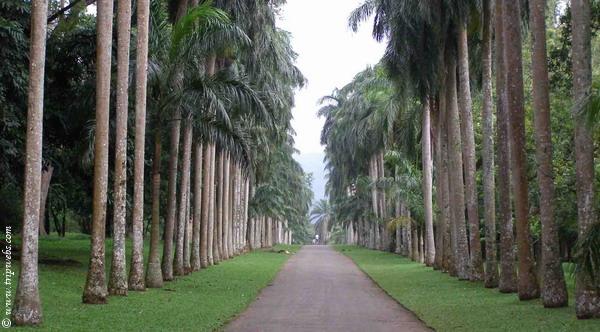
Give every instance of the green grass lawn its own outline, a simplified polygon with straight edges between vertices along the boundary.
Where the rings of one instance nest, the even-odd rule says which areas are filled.
[[[577,320],[574,311],[574,300],[571,296],[569,307],[556,309],[544,309],[539,300],[520,302],[515,294],[501,294],[495,289],[485,289],[481,282],[458,281],[457,279],[394,254],[360,248],[352,246],[336,246],[336,249],[349,257],[382,288],[404,306],[415,313],[419,318],[438,331],[542,331],[546,332],[563,331],[600,331],[600,320]],[[573,283],[569,277],[570,294],[573,294]]]
[[[110,297],[108,305],[85,305],[80,303],[88,265],[89,237],[81,235],[70,235],[65,239],[49,237],[40,241],[40,260],[56,259],[52,264],[40,263],[40,288],[43,311],[43,323],[39,329],[57,331],[164,331],[168,330],[175,331],[209,331],[217,329],[246,308],[255,298],[260,290],[269,284],[289,256],[269,250],[262,250],[239,256],[233,259],[166,283],[163,289],[149,289],[144,292],[129,292],[128,297]],[[277,249],[285,249],[295,252],[300,246],[277,246]],[[107,245],[107,262],[110,267],[110,241]],[[16,287],[16,276],[13,291]]]

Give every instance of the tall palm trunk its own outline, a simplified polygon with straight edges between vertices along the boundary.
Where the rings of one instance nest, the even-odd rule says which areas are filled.
[[[594,222],[598,220],[594,186],[595,173],[594,164],[594,141],[592,129],[587,125],[584,117],[578,114],[580,107],[589,93],[592,81],[591,42],[591,9],[589,0],[571,0],[572,26],[572,42],[573,98],[575,102],[573,109],[573,114],[575,121],[575,136],[574,143],[576,170],[577,198],[579,237],[583,237],[588,231]],[[595,287],[591,277],[582,272],[577,275],[576,290],[576,314],[578,318],[600,318],[600,291]]]
[[[177,215],[177,186],[178,160],[181,120],[181,111],[177,110],[174,115],[171,123],[169,160],[168,171],[169,173],[167,197],[167,215],[164,230],[164,237],[162,262],[163,280],[168,281],[173,280],[173,242],[175,222]]]
[[[526,300],[539,297],[539,289],[535,273],[530,241],[530,228],[528,214],[528,186],[526,170],[526,157],[525,148],[526,144],[524,110],[523,102],[524,98],[522,68],[522,58],[520,2],[509,0],[504,0],[504,31],[505,40],[504,54],[505,68],[511,68],[506,72],[507,104],[509,109],[511,169],[513,170],[513,189],[517,235],[518,259],[518,289],[519,299]]]
[[[212,150],[210,142],[204,145],[204,153],[203,170],[202,174],[203,178],[202,195],[201,218],[201,226],[200,249],[200,263],[202,268],[208,267],[208,238],[210,199],[210,171],[212,156],[211,157]]]
[[[226,152],[222,150],[219,154],[217,180],[217,186],[218,190],[215,205],[216,203],[216,210],[214,247],[213,248],[213,258],[217,264],[221,259],[225,259],[223,251],[223,220],[224,216],[223,213],[224,205],[223,207],[224,181],[223,183],[224,175],[224,160]]]
[[[148,50],[149,18],[149,0],[142,0],[137,2],[137,23],[138,27],[137,34],[136,75],[136,102],[135,125],[135,146],[134,169],[134,182],[133,205],[132,221],[133,227],[133,245],[131,266],[129,280],[129,288],[132,290],[144,290],[146,286],[144,276],[143,251],[144,187],[145,140],[146,130],[146,109],[147,87]]]
[[[230,159],[228,155],[224,162],[223,168],[224,170],[224,174],[223,181],[224,179],[223,187],[224,191],[223,196],[223,200],[224,214],[225,218],[223,222],[224,226],[223,232],[224,240],[223,239],[224,254],[227,258],[231,257],[230,234],[231,221],[229,218],[229,211],[230,171]]]
[[[458,31],[458,63],[459,85],[460,96],[459,98],[461,130],[464,174],[465,196],[469,229],[470,267],[470,280],[483,280],[483,265],[480,238],[479,225],[478,200],[476,178],[476,164],[475,145],[472,114],[472,102],[470,90],[469,58],[467,28],[466,23],[459,24]]]
[[[94,179],[91,248],[90,261],[86,282],[83,294],[83,303],[100,304],[106,303],[107,293],[105,270],[105,238],[106,216],[108,172],[109,117],[110,109],[110,87],[111,65],[112,33],[113,0],[99,0],[97,4],[97,49],[96,104],[96,121],[94,151]]]
[[[191,201],[192,195],[191,188],[192,176],[190,171],[189,178],[187,182],[186,195],[187,198],[186,203],[186,219],[185,217],[186,224],[186,228],[184,236],[184,265],[184,273],[187,274],[192,271],[191,266],[191,249],[192,233],[193,221]],[[193,142],[190,148],[193,149]],[[190,150],[190,157],[192,153]]]
[[[201,215],[202,207],[202,191],[203,159],[203,150],[202,143],[196,141],[195,146],[195,154],[194,177],[194,191],[193,198],[194,196],[193,212],[194,210],[193,219],[192,233],[191,256],[191,265],[192,271],[198,271],[201,267],[201,256],[200,252],[201,242],[201,225],[202,213]]]
[[[568,296],[560,257],[558,233],[558,227],[554,219],[554,190],[552,156],[552,146],[550,122],[550,101],[546,49],[545,0],[529,0],[532,40],[533,101],[535,113],[534,121],[536,137],[537,176],[540,189],[540,218],[542,226],[542,286],[541,293],[544,307],[559,307],[566,306],[568,302]]]
[[[503,13],[504,9],[503,0],[496,0],[495,7],[495,36],[496,58],[496,83],[497,105],[497,143],[498,165],[498,216],[500,228],[500,258],[499,291],[503,293],[512,293],[517,291],[517,287],[515,265],[513,224],[510,191],[510,151],[508,142],[509,138],[508,117],[508,106],[506,96],[506,73],[504,61],[504,32]]]
[[[440,217],[439,224],[442,241],[441,245],[442,251],[440,256],[442,261],[441,266],[442,271],[446,272],[450,271],[452,266],[451,259],[453,253],[451,244],[451,215],[449,201],[450,197],[449,192],[448,163],[448,150],[447,119],[447,91],[446,84],[442,84],[439,95],[438,134],[437,155],[439,162],[437,168],[438,172],[437,179],[440,182],[436,193],[439,197],[439,205]],[[443,70],[440,81],[445,82],[447,73]]]
[[[435,251],[433,220],[432,184],[433,161],[431,153],[432,149],[431,144],[431,107],[428,96],[423,107],[422,128],[422,141],[421,139],[422,157],[423,179],[422,185],[424,204],[424,216],[426,237],[425,235],[427,251],[425,254],[425,264],[428,266],[432,266],[434,262],[436,252]]]
[[[440,132],[439,121],[439,95],[436,99],[435,104],[431,109],[432,143],[432,171],[435,170],[434,184],[438,191],[435,197],[435,202],[438,208],[435,212],[436,212],[435,220],[437,221],[437,227],[435,227],[434,235],[435,247],[435,253],[433,266],[434,270],[442,270],[443,244],[443,222],[441,212],[442,203],[440,180],[440,156],[441,152],[440,147],[441,144],[439,136]]]
[[[117,32],[118,36],[117,61],[116,122],[114,185],[113,224],[113,251],[111,269],[108,287],[109,293],[113,295],[127,295],[127,278],[125,252],[126,195],[127,182],[126,178],[127,172],[127,139],[128,105],[130,36],[131,24],[131,0],[118,0],[118,21]]]
[[[374,229],[377,220],[379,216],[378,205],[378,191],[376,185],[377,177],[376,154],[374,154],[369,161],[369,173],[372,185],[371,190],[372,202],[372,206],[374,215],[374,219],[370,223],[369,249],[375,249],[376,245],[376,241]]]
[[[416,239],[413,237],[412,224],[409,211],[408,212],[405,205],[403,205],[402,208],[403,214],[407,219],[406,225],[405,226],[403,230],[404,232],[405,252],[405,256],[412,259],[414,254],[413,253],[413,243]]]
[[[255,234],[256,220],[254,217],[249,219],[249,230],[248,237],[249,245],[249,249],[252,250],[256,249],[255,242]]]
[[[249,205],[250,189],[250,183],[249,179],[244,176],[241,167],[238,167],[240,176],[244,180],[243,205],[243,215],[242,219],[243,225],[242,238],[243,244],[242,242],[242,247],[245,251],[248,245],[248,235],[249,217],[248,219],[249,212],[249,208],[248,203]],[[287,227],[287,220],[286,222],[286,229]]]
[[[379,204],[380,210],[379,214],[381,219],[377,229],[379,237],[378,245],[380,250],[385,250],[386,235],[384,222],[386,217],[387,211],[385,190],[383,188],[379,188]],[[384,153],[383,148],[378,155],[377,163],[378,179],[385,179]]]
[[[176,238],[175,260],[174,273],[177,276],[181,276],[186,274],[184,266],[184,257],[185,237],[187,222],[187,209],[188,193],[187,191],[190,179],[191,163],[191,156],[193,132],[192,121],[191,119],[187,119],[184,124],[183,140],[182,145],[182,166],[180,188],[179,214]]]
[[[264,247],[263,243],[264,239],[264,218],[263,216],[259,216],[258,223],[257,222],[258,228],[258,232],[257,230],[258,238],[257,242],[258,248],[262,248]]]
[[[401,227],[400,223],[397,222],[395,225],[395,246],[394,253],[399,254],[402,252],[401,245],[402,238],[401,233]],[[400,204],[399,200],[396,200],[394,208],[394,217],[397,219],[401,216],[400,211]],[[360,223],[359,225],[359,235],[360,233]],[[360,238],[359,236],[359,240],[360,242]]]
[[[208,261],[209,265],[214,265],[214,244],[215,222],[215,204],[216,192],[215,188],[216,168],[216,145],[211,143],[211,159],[209,187],[209,202],[208,235],[207,243],[208,249]]]
[[[150,288],[161,288],[163,285],[163,278],[162,276],[159,247],[160,243],[160,196],[161,172],[162,141],[160,128],[155,128],[154,152],[152,174],[152,211],[150,251],[146,276],[146,286]],[[138,3],[138,11],[140,10],[140,6],[145,6],[150,2],[143,0],[146,4]],[[140,31],[138,31],[138,39],[139,35]],[[139,47],[137,52],[140,52]],[[146,12],[146,17],[148,17]]]
[[[238,213],[239,205],[238,197],[240,181],[238,174],[238,168],[236,163],[230,163],[230,169],[229,180],[231,185],[230,188],[230,198],[228,211],[230,215],[229,224],[229,238],[230,258],[238,254],[239,248],[239,217]]]
[[[269,248],[273,246],[273,218],[269,217],[267,219],[267,245]]]
[[[162,264],[163,280],[168,281],[173,280],[173,244],[174,230],[177,217],[177,182],[179,149],[179,145],[181,126],[181,111],[178,107],[174,113],[171,120],[170,141],[168,173],[167,208],[167,215],[164,230],[164,237]],[[177,4],[177,9],[175,18],[175,22],[179,21],[185,14],[188,6],[188,1],[184,0],[180,0]],[[173,83],[175,85],[181,84],[180,80],[182,76],[181,69],[177,69]]]
[[[483,136],[482,140],[483,180],[484,202],[485,240],[486,249],[485,262],[485,287],[490,288],[494,288],[498,286],[498,272],[497,259],[495,205],[494,146],[493,134],[494,136],[492,105],[492,14],[491,8],[492,0],[483,0],[483,7],[482,73],[482,91],[483,99],[482,118]]]
[[[39,293],[38,270],[38,246],[41,172],[42,168],[42,157],[44,82],[47,24],[46,25],[48,5],[47,1],[31,1],[31,30],[29,76],[26,146],[26,153],[24,173],[23,222],[22,226],[21,259],[19,279],[12,311],[12,317],[15,325],[39,325],[42,321],[42,314]],[[107,3],[103,3],[102,7],[104,16],[109,13],[104,7]]]
[[[453,56],[449,58],[447,84],[448,94],[447,101],[448,105],[447,124],[448,135],[449,187],[449,192],[454,193],[451,197],[450,205],[452,212],[452,218],[455,230],[456,243],[455,248],[454,257],[458,278],[464,280],[470,279],[469,258],[469,253],[465,222],[464,199],[463,164],[462,152],[461,148],[462,144],[460,122],[457,100],[456,73],[456,62]]]
[[[411,242],[412,246],[411,251],[411,260],[418,262],[419,260],[419,241],[417,225],[415,224],[416,225],[411,225],[411,237],[412,241]]]

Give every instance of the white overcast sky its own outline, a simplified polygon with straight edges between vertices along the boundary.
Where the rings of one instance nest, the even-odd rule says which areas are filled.
[[[318,99],[324,95],[330,94],[334,88],[341,87],[352,80],[355,74],[364,69],[368,65],[376,64],[382,56],[386,45],[375,42],[371,36],[371,22],[366,22],[358,33],[354,33],[348,27],[347,20],[352,10],[361,4],[364,0],[289,0],[285,6],[279,23],[280,27],[292,33],[292,43],[294,50],[299,54],[297,65],[308,80],[308,85],[296,92],[295,99],[296,105],[293,112],[294,118],[292,124],[297,134],[296,145],[301,154],[318,153],[324,151],[319,142],[320,134],[324,119],[318,119],[316,113],[319,107],[317,103]]]

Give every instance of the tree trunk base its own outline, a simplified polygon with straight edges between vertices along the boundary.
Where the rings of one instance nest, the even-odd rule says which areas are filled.
[[[18,326],[35,325],[39,325],[42,321],[42,315],[40,302],[39,297],[35,298],[28,298],[16,297],[15,304],[12,311],[12,323]]]
[[[116,296],[127,296],[128,294],[128,289],[127,287],[123,288],[119,287],[109,287],[108,291],[109,295]]]
[[[136,291],[145,291],[146,289],[144,279],[142,274],[134,273],[135,274],[131,274],[129,281],[129,290]]]
[[[148,266],[148,270],[146,276],[146,287],[151,288],[162,288],[163,286],[163,281],[162,274],[159,263],[149,263]]]
[[[600,318],[600,292],[595,290],[585,290],[577,292],[576,297],[576,315],[578,319],[585,319]]]
[[[94,289],[90,290],[86,290],[86,291],[83,295],[82,299],[83,303],[88,304],[107,304],[107,291],[103,289],[100,288],[102,287],[95,287]]]

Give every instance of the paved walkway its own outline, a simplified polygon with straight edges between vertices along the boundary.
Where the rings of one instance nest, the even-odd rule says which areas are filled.
[[[305,246],[296,254],[290,258],[271,285],[265,288],[254,303],[242,314],[225,328],[225,331],[235,332],[240,331],[260,332],[273,331],[279,332],[292,331],[341,331],[346,332],[355,331],[359,332],[394,331],[430,331],[414,314],[403,308],[373,283],[351,260],[327,246]]]

